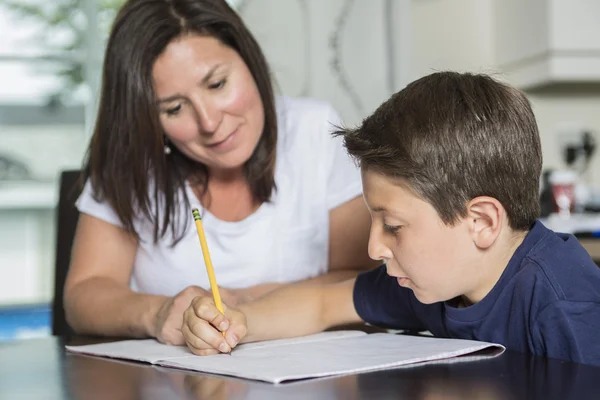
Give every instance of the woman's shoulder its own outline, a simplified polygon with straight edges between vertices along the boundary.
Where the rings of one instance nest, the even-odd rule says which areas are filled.
[[[304,146],[311,146],[321,144],[323,140],[329,139],[331,133],[338,126],[342,124],[339,115],[331,104],[327,101],[304,97],[288,97],[282,96],[277,98],[278,131],[279,141],[281,145],[299,144],[299,140]]]
[[[323,123],[334,117],[338,118],[337,113],[331,103],[325,100],[306,97],[298,97],[278,96],[276,99],[276,107],[279,118],[284,120],[303,121],[311,121]]]

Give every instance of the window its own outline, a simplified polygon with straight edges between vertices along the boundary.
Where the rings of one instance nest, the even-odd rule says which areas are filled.
[[[57,179],[61,170],[80,168],[94,121],[104,45],[108,31],[118,8],[125,0],[0,0],[0,340],[10,339],[17,335],[33,336],[49,334],[49,304],[53,296],[55,213],[58,189]],[[232,7],[241,1],[229,0]]]
[[[0,0],[0,341],[12,338],[46,335],[50,333],[50,302],[53,295],[55,212],[58,188],[57,177],[62,169],[80,168],[93,119],[96,89],[101,67],[102,50],[107,23],[112,17],[117,1],[101,0]],[[98,12],[100,6],[106,11]]]

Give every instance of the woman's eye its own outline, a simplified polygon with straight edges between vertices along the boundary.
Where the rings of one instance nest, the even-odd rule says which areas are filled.
[[[181,104],[179,104],[175,106],[167,109],[165,111],[168,116],[173,116],[177,115],[180,111],[182,107]]]
[[[387,232],[396,234],[401,228],[401,226],[392,226],[385,224],[384,225],[384,230]]]
[[[220,89],[224,87],[226,83],[226,79],[223,79],[219,81],[209,85],[209,89]]]

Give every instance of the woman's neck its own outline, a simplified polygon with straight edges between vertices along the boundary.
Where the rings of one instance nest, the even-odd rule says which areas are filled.
[[[252,191],[242,168],[230,170],[209,171],[208,187],[203,191],[197,190],[201,188],[194,188],[194,192],[203,206],[217,218],[224,221],[237,222],[246,218],[257,210],[260,205],[254,198]]]
[[[215,169],[209,170],[209,186],[211,183],[215,183],[218,185],[228,185],[235,184],[233,185],[242,184],[248,184],[245,176],[243,167],[233,169]]]

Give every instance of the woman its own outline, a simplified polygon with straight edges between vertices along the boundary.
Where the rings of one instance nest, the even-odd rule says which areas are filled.
[[[367,255],[369,217],[360,195],[361,186],[357,170],[330,131],[340,119],[329,105],[309,99],[274,98],[268,67],[261,50],[237,14],[222,0],[129,0],[120,11],[113,26],[106,51],[98,119],[85,162],[84,175],[87,182],[77,204],[81,214],[75,240],[70,269],[65,286],[65,308],[68,322],[79,333],[157,338],[161,342],[179,345],[186,343],[180,331],[183,313],[194,297],[205,294],[209,284],[191,214],[192,207],[202,210],[207,239],[224,302],[231,304],[250,300],[286,283],[303,280],[338,281],[357,274],[357,270],[372,265]]]

